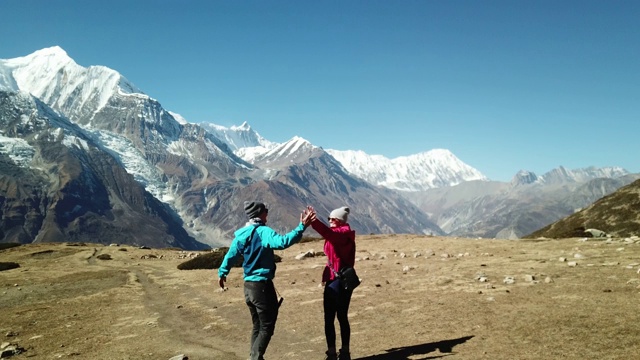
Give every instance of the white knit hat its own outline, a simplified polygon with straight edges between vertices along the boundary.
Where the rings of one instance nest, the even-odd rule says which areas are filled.
[[[348,216],[350,212],[350,210],[348,207],[344,206],[334,210],[330,212],[329,218],[333,218],[341,220],[343,222],[347,222],[348,220]]]

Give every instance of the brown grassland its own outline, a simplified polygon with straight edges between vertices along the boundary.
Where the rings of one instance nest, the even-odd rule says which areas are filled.
[[[601,240],[572,238],[556,240],[516,240],[470,239],[408,235],[359,235],[356,267],[363,284],[355,290],[350,309],[352,359],[383,360],[424,359],[640,359],[640,274],[640,243],[623,239]],[[0,342],[16,344],[25,351],[10,359],[168,359],[182,353],[193,359],[246,360],[251,320],[243,298],[241,269],[234,267],[228,279],[229,291],[218,291],[216,270],[177,270],[185,252],[168,249],[145,249],[123,246],[52,244],[32,244],[0,250],[0,263],[18,263],[20,267],[0,272]],[[325,349],[320,276],[326,257],[320,256],[296,260],[295,255],[310,250],[322,252],[322,240],[301,243],[278,253],[281,257],[275,280],[276,288],[284,298],[275,332],[265,357],[270,360],[287,359],[323,359]],[[505,284],[506,277],[512,277],[516,283]]]

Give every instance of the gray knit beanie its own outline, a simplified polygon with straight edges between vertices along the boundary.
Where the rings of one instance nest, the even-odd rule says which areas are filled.
[[[345,206],[339,208],[334,210],[330,212],[329,218],[333,218],[341,220],[341,221],[346,223],[348,220],[348,216],[350,212],[349,208]]]
[[[244,210],[247,216],[251,219],[257,217],[262,214],[263,211],[266,210],[266,206],[263,203],[259,202],[253,202],[245,201],[244,204]]]

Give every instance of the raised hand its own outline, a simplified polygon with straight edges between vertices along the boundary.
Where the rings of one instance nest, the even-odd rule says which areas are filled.
[[[315,219],[316,217],[316,213],[312,206],[307,206],[307,208],[301,213],[300,217],[300,221],[305,227],[310,225]]]

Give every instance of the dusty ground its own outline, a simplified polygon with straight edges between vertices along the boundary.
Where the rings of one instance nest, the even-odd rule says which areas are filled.
[[[458,359],[640,359],[640,288],[640,244],[620,239],[601,241],[575,239],[524,241],[461,239],[404,235],[359,236],[356,268],[364,283],[355,291],[350,313],[352,329],[352,355],[354,359],[385,360],[450,358]],[[234,268],[228,279],[229,291],[218,291],[215,270],[179,270],[175,267],[184,261],[185,252],[96,245],[38,244],[0,250],[0,262],[18,262],[20,268],[0,272],[0,343],[13,343],[26,350],[10,359],[168,359],[182,353],[192,360],[203,359],[246,360],[251,320],[242,295],[241,269]],[[274,336],[266,354],[266,359],[323,359],[324,347],[320,277],[324,256],[295,260],[295,255],[308,250],[321,251],[322,241],[299,244],[282,252],[275,283],[284,300]],[[99,260],[100,254],[109,254],[113,260]],[[515,278],[515,284],[503,283],[508,276]]]

